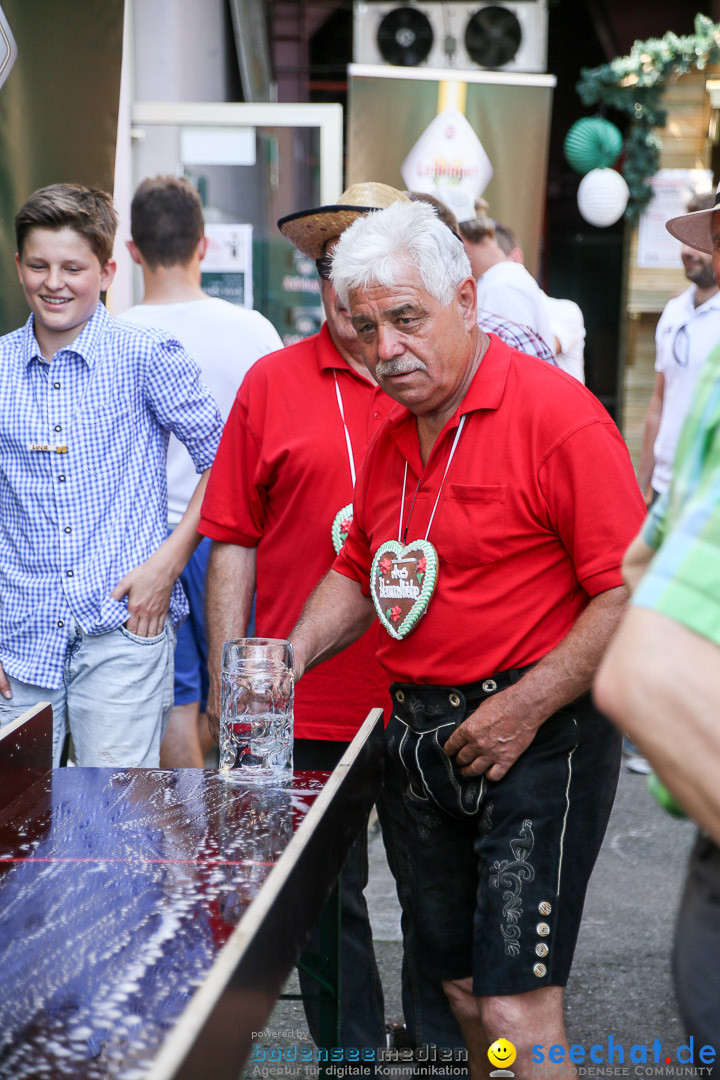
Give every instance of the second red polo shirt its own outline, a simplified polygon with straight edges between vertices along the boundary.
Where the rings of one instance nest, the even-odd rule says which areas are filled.
[[[335,389],[336,375],[358,470],[367,445],[394,404],[382,391],[352,370],[335,349],[326,326],[317,335],[257,361],[245,377],[224,430],[205,495],[199,531],[219,541],[257,548],[256,635],[287,638],[312,590],[331,566],[334,555],[330,528],[337,512],[354,498],[346,442]],[[373,627],[349,649],[306,674],[296,687],[295,733],[298,738],[350,740],[371,708],[386,705],[388,680],[376,657],[377,629]]]

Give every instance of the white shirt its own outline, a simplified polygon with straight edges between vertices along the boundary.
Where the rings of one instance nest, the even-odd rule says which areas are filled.
[[[261,314],[217,298],[208,297],[204,300],[165,304],[139,304],[123,313],[120,318],[134,324],[155,327],[171,332],[200,367],[203,379],[216,401],[224,421],[228,416],[238,389],[247,371],[258,358],[282,348],[282,341],[271,323]],[[198,476],[192,461],[184,446],[171,434],[167,456],[168,492],[168,520],[171,525],[178,524],[198,483]]]
[[[542,291],[533,277],[521,264],[510,261],[501,261],[487,270],[478,280],[477,306],[516,322],[528,326],[543,338],[552,350],[554,337],[545,305]]]
[[[549,297],[543,292],[545,304],[548,313],[553,334],[560,342],[560,350],[556,356],[558,366],[584,384],[584,346],[586,334],[582,311],[573,300]]]
[[[664,375],[664,388],[661,418],[653,450],[655,464],[651,480],[651,487],[661,494],[669,486],[677,443],[693,394],[699,372],[712,349],[720,340],[720,293],[716,293],[696,309],[694,305],[696,286],[692,285],[668,302],[658,322],[656,330],[656,355],[655,370]]]

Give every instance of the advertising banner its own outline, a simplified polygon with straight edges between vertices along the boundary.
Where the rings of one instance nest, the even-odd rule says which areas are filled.
[[[69,0],[60,8],[51,0],[0,0],[0,333],[6,333],[26,320],[28,312],[18,282],[14,262],[15,242],[13,224],[15,213],[33,190],[57,182],[77,182],[113,191],[113,185],[122,46],[124,0]]]
[[[467,70],[440,71],[427,68],[403,68],[353,64],[349,66],[349,104],[347,185],[373,179],[403,189],[407,172],[433,181],[422,186],[443,199],[482,193],[492,218],[511,227],[521,239],[528,269],[536,274],[545,205],[548,151],[552,97],[555,80],[553,75]],[[454,105],[462,114],[476,139],[471,138],[464,124],[451,125],[448,107]]]

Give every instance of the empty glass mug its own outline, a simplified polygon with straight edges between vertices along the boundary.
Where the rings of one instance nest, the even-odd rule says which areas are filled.
[[[291,779],[293,768],[293,704],[294,690],[292,645],[286,640],[266,638],[248,638],[226,641],[223,648],[221,670],[220,773],[225,780],[234,783],[279,784]]]

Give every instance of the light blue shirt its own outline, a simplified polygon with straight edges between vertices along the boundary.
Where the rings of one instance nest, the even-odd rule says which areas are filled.
[[[69,617],[73,615],[88,635],[114,630],[127,620],[126,600],[117,601],[109,594],[123,576],[150,556],[165,539],[167,523],[166,453],[170,431],[187,447],[199,474],[213,463],[223,423],[212,396],[201,381],[199,367],[169,334],[116,321],[101,304],[77,339],[46,362],[35,339],[33,316],[21,329],[0,338],[0,662],[13,677],[52,689],[62,685]],[[188,612],[180,584],[175,582],[169,610],[176,625]]]

